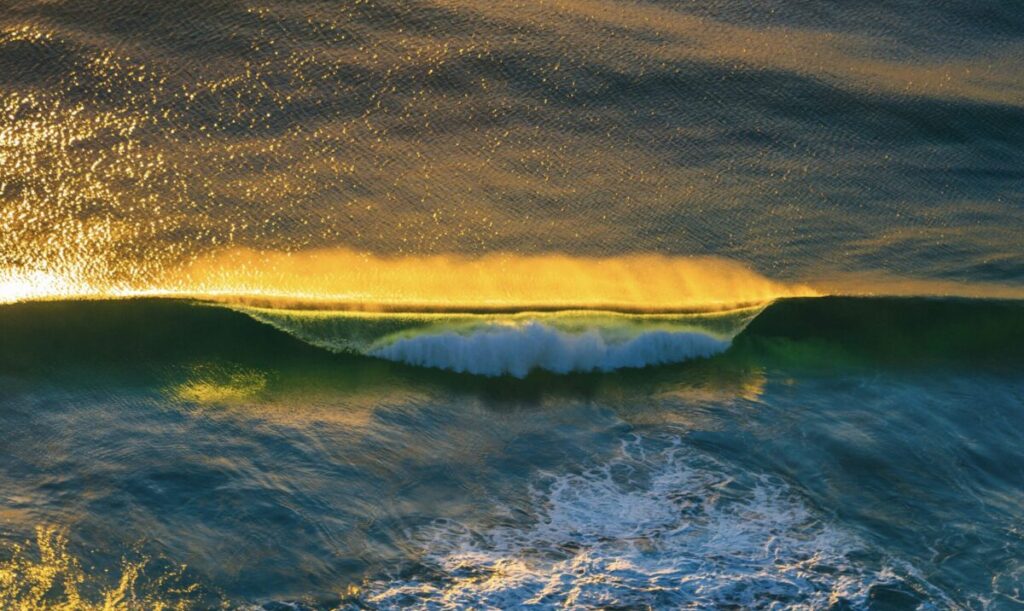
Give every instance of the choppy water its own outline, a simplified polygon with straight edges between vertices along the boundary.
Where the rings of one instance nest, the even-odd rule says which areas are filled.
[[[15,304],[0,309],[4,434],[1,491],[5,551],[3,602],[62,599],[64,575],[80,575],[79,601],[99,601],[120,589],[141,608],[183,600],[183,607],[301,604],[314,608],[586,606],[597,607],[1013,608],[1020,603],[1024,563],[1024,412],[1024,310],[1017,301],[817,298],[780,301],[757,315],[678,316],[671,324],[644,316],[539,314],[524,326],[520,316],[482,315],[486,322],[389,315],[370,321],[345,312],[308,314],[236,309],[168,300]],[[489,358],[532,358],[535,350],[515,343],[461,345],[450,338],[493,332],[531,334],[541,325],[573,338],[602,333],[612,347],[649,335],[718,338],[724,349],[680,356],[669,343],[646,364],[632,360],[616,371],[559,373],[535,369],[527,378],[449,373],[452,356],[476,349],[470,367]],[[446,337],[415,364],[376,347]],[[317,347],[354,328],[362,328],[366,353]]]
[[[1024,77],[1024,9],[1013,2],[741,2],[184,1],[0,0],[0,608],[120,609],[599,608],[1015,609],[1024,606]]]

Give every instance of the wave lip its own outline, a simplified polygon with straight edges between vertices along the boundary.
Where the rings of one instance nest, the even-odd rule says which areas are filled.
[[[377,357],[408,364],[487,376],[509,375],[522,378],[535,368],[557,373],[607,371],[681,362],[692,359],[709,357],[726,350],[731,342],[701,332],[654,330],[617,341],[607,338],[596,329],[574,334],[534,321],[518,325],[491,325],[476,329],[470,335],[451,332],[403,337],[369,352]]]

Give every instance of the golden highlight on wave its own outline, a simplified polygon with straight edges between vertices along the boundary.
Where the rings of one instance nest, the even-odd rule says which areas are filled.
[[[270,251],[239,247],[201,254],[182,264],[169,266],[158,272],[154,267],[139,268],[135,274],[112,274],[71,261],[41,269],[0,268],[0,303],[34,300],[154,296],[200,298],[272,308],[305,308],[400,312],[466,312],[595,309],[637,313],[718,311],[766,304],[781,298],[832,295],[865,296],[947,296],[999,299],[1024,299],[1024,288],[1006,285],[903,277],[877,272],[833,271],[792,283],[768,278],[735,260],[708,256],[681,257],[646,253],[604,257],[584,257],[561,254],[519,254],[499,252],[476,256],[454,254],[382,256],[342,247],[293,251]]]
[[[773,281],[737,262],[711,257],[682,258],[648,254],[594,258],[559,255],[519,255],[498,253],[475,257],[451,255],[383,257],[342,249],[325,249],[291,253],[233,249],[200,258],[167,281],[174,291],[200,297],[234,298],[277,305],[347,305],[355,309],[408,310],[485,310],[597,308],[630,311],[714,310],[767,302],[779,298],[817,294],[810,287]]]

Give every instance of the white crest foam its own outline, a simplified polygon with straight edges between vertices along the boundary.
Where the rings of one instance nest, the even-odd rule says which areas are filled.
[[[535,368],[557,373],[606,371],[680,362],[696,358],[710,357],[727,349],[730,342],[701,332],[654,330],[617,341],[609,339],[596,330],[573,334],[534,321],[517,325],[492,325],[476,329],[467,334],[448,332],[426,334],[400,338],[372,350],[371,355],[408,364],[488,376],[509,375],[522,378]]]

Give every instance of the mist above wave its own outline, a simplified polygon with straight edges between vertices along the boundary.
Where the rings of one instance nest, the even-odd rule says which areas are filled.
[[[164,282],[169,290],[203,296],[238,296],[265,300],[271,305],[289,307],[290,301],[302,303],[351,304],[373,310],[405,311],[418,310],[439,311],[500,309],[504,310],[598,308],[626,311],[702,311],[730,309],[741,305],[762,304],[778,298],[818,294],[812,288],[770,279],[737,261],[716,257],[679,257],[650,254],[592,257],[557,254],[521,254],[502,251],[472,258],[455,254],[393,257],[374,256],[344,248],[313,249],[296,252],[259,251],[235,247],[198,259],[188,266],[168,275]]]

